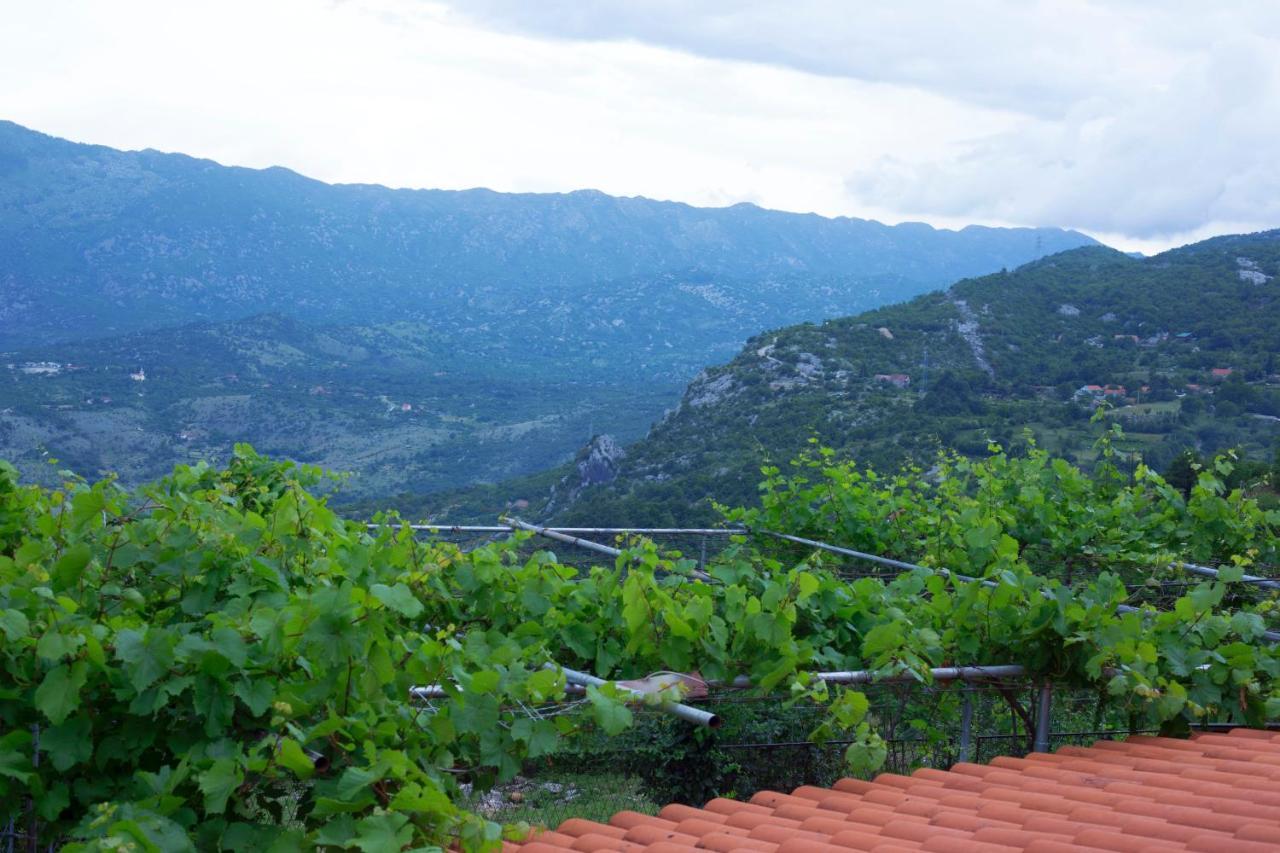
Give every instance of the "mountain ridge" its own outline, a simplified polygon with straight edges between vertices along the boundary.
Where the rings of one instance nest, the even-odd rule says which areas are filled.
[[[730,358],[758,329],[852,313],[1092,239],[1059,229],[968,229],[956,231],[773,211],[749,205],[713,209],[585,191],[557,194],[505,194],[485,189],[458,191],[327,184],[280,166],[258,171],[155,150],[132,152],[75,143],[0,122],[0,350],[6,363],[111,364],[99,372],[7,373],[12,424],[0,453],[24,460],[24,475],[35,476],[45,452],[89,471],[120,470],[130,483],[154,477],[153,465],[192,458],[226,459],[233,436],[200,420],[200,412],[229,427],[225,389],[211,381],[183,337],[213,336],[208,356],[220,374],[260,368],[300,407],[295,417],[258,389],[260,421],[245,420],[244,432],[273,452],[355,469],[368,489],[426,491],[511,477],[569,458],[594,427],[632,438],[679,396],[679,390],[705,365]],[[343,378],[354,388],[387,390],[449,424],[444,433],[390,430],[365,398],[306,394],[325,358],[259,365],[300,332],[259,322],[237,330],[234,325],[265,314],[289,317],[322,336],[354,334],[392,362],[435,359],[417,373],[386,371],[370,360],[350,363]],[[367,428],[387,469],[373,476],[355,452],[324,454],[310,440],[284,441],[293,423],[344,425],[334,442],[351,446]],[[467,457],[468,428],[479,411],[485,436],[502,424],[517,431],[495,459]],[[121,442],[115,422],[146,441]],[[140,366],[149,374],[145,386],[127,384]],[[189,442],[182,435],[218,435],[218,441]],[[383,445],[385,435],[401,435],[405,447]],[[147,357],[123,363],[132,346]],[[458,389],[469,384],[475,399],[465,400]]]
[[[927,468],[940,448],[982,457],[990,440],[1019,449],[1026,429],[1041,446],[1087,467],[1095,462],[1093,441],[1101,427],[1089,422],[1094,408],[1102,404],[1129,435],[1116,445],[1129,465],[1139,455],[1161,470],[1186,450],[1206,455],[1237,446],[1247,456],[1268,458],[1280,450],[1280,230],[1216,238],[1139,260],[1106,247],[1084,247],[1039,259],[1014,270],[958,281],[948,289],[853,316],[765,331],[750,339],[734,359],[702,371],[645,437],[627,446],[610,484],[578,486],[572,466],[482,489],[463,490],[427,499],[400,496],[394,507],[447,521],[492,519],[513,497],[528,502],[527,517],[546,522],[615,526],[703,524],[716,520],[709,502],[750,504],[762,465],[782,465],[819,443],[887,472],[912,464]],[[572,507],[542,498],[569,488],[579,495]]]

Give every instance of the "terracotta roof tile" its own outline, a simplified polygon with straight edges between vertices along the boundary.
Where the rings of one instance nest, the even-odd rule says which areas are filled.
[[[762,853],[834,853],[846,851],[958,853],[1021,850],[1048,853],[1175,851],[1280,851],[1280,734],[1239,728],[1227,734],[1202,734],[1183,741],[1143,736],[1018,758],[1000,757],[987,766],[962,762],[949,771],[922,769],[909,776],[885,773],[871,781],[841,779],[830,788],[802,786],[789,793],[762,791],[745,801],[717,797],[702,808],[669,804],[656,817],[621,811],[604,824],[580,819],[565,820],[556,831],[541,831],[522,844],[505,843],[503,853],[549,853],[611,851]]]

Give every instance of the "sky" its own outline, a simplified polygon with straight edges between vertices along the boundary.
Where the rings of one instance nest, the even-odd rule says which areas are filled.
[[[969,223],[1076,227],[1121,249],[1150,252],[1215,235],[1280,226],[1280,4],[1266,0],[1005,0],[857,2],[850,0],[436,0],[0,0],[0,117],[53,135],[125,149],[156,148],[252,167],[282,165],[324,181],[541,192],[587,188],[713,206],[747,202],[778,209],[959,227]]]

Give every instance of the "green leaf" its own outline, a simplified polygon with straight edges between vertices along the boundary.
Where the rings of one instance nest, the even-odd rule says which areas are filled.
[[[140,692],[167,673],[174,660],[173,648],[170,641],[170,637],[154,630],[144,632],[132,629],[123,629],[116,634],[115,649],[117,658],[126,663],[126,672],[135,690]]]
[[[87,544],[81,543],[67,549],[59,559],[54,563],[51,573],[55,590],[65,590],[77,584],[81,577],[82,573],[92,556],[92,552]]]
[[[236,761],[229,758],[222,758],[214,761],[212,765],[198,776],[198,786],[204,796],[204,809],[211,814],[220,814],[225,811],[228,798],[243,781],[243,772]]]
[[[234,694],[246,705],[250,712],[255,717],[263,715],[269,708],[274,697],[274,692],[271,682],[265,679],[259,679],[255,681],[245,680],[238,681],[234,688]]]
[[[0,776],[14,779],[20,784],[26,784],[34,769],[32,763],[30,749],[33,738],[28,731],[17,729],[0,736]]]
[[[277,760],[280,765],[291,771],[300,779],[308,779],[315,773],[315,766],[311,759],[307,756],[299,743],[292,738],[283,738],[277,754]]]
[[[821,587],[821,581],[814,575],[807,572],[802,572],[797,575],[797,581],[799,594],[796,601],[803,602],[813,595],[817,593]]]
[[[370,591],[374,598],[385,606],[410,618],[415,618],[421,614],[424,608],[422,604],[405,584],[399,582],[393,586],[389,586],[382,584],[374,584],[370,587]]]
[[[213,630],[210,636],[211,647],[229,661],[233,667],[243,667],[247,658],[247,650],[245,642],[238,631],[228,627],[221,627]]]
[[[0,610],[0,628],[9,642],[15,642],[20,639],[30,636],[30,625],[26,616],[20,611],[12,609]]]
[[[413,828],[409,823],[408,815],[392,813],[376,813],[360,820],[356,825],[356,835],[351,843],[366,853],[398,853],[413,839]]]
[[[1218,570],[1218,579],[1224,582],[1228,583],[1241,581],[1244,575],[1244,568],[1238,565],[1233,564],[1231,565],[1223,565]]]
[[[65,635],[52,630],[46,632],[40,639],[36,647],[37,656],[46,660],[59,660],[74,653],[85,641],[83,636],[77,634]]]
[[[65,664],[56,667],[48,673],[34,695],[36,707],[55,725],[62,723],[80,704],[80,692],[86,681],[88,668],[86,662],[80,661],[69,666]]]
[[[632,724],[633,716],[630,710],[620,701],[613,697],[605,695],[599,688],[592,686],[587,688],[586,693],[592,707],[596,720],[610,737],[619,734]]]
[[[56,770],[63,772],[75,765],[89,760],[93,752],[92,724],[88,716],[83,713],[59,725],[49,727],[41,732],[40,744],[41,752],[49,756]]]
[[[46,821],[54,821],[70,804],[70,791],[68,785],[62,782],[57,782],[42,794],[37,797],[37,814]]]
[[[856,775],[866,776],[882,767],[887,757],[887,748],[882,740],[877,736],[871,734],[870,738],[850,744],[845,753],[845,761],[851,772]]]

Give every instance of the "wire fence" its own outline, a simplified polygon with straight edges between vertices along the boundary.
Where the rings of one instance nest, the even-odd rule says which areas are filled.
[[[817,743],[810,737],[826,713],[820,705],[793,703],[790,697],[715,689],[710,697],[688,703],[714,714],[721,724],[715,729],[697,729],[647,706],[635,707],[636,725],[619,737],[587,736],[527,769],[511,796],[549,800],[549,809],[528,814],[535,821],[552,825],[565,817],[605,813],[625,800],[636,811],[669,801],[699,804],[714,795],[747,797],[761,789],[789,790],[802,784],[829,785],[851,772],[844,752],[856,741],[848,731]],[[999,756],[1015,756],[1154,730],[1137,728],[1122,699],[1116,702],[1099,690],[1032,682],[1024,676],[970,680],[857,684],[871,702],[867,718],[883,741],[884,757],[878,772],[906,774],[923,767],[944,769],[964,761],[986,763]],[[822,552],[825,565],[847,579],[875,577],[885,581],[922,566],[882,555],[864,554],[817,541],[758,531],[688,529],[540,528],[524,525],[538,534],[521,544],[522,553],[553,549],[558,561],[584,571],[592,565],[612,565],[618,549],[635,544],[638,536],[650,540],[664,556],[684,558],[704,570],[733,542],[732,534],[749,535],[753,545],[775,551],[793,549],[794,556]],[[1130,598],[1122,613],[1144,605],[1166,610],[1192,587],[1214,577],[1219,566],[1123,566]],[[1250,582],[1232,584],[1222,607],[1234,607],[1275,595],[1280,569],[1252,566]],[[512,525],[478,530],[448,529],[426,533],[467,546],[509,536]],[[1082,559],[1058,579],[1079,582],[1116,567]],[[576,787],[596,792],[575,803],[546,793]]]

